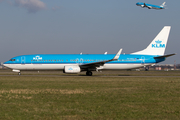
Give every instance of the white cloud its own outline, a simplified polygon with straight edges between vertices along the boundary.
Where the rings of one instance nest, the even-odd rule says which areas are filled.
[[[29,13],[34,13],[40,10],[46,9],[46,4],[39,0],[15,0],[15,5],[18,6],[22,7],[27,9]]]

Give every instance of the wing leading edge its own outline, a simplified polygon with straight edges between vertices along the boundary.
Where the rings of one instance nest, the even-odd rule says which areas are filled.
[[[81,69],[90,69],[88,68],[92,69],[95,69],[97,67],[103,66],[105,63],[119,59],[120,55],[122,51],[122,49],[120,49],[113,59],[108,60],[104,61],[96,62],[91,63],[83,64],[79,66]]]

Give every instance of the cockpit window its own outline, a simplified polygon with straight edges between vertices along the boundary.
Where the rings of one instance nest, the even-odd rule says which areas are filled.
[[[15,61],[17,59],[11,59],[8,61]]]

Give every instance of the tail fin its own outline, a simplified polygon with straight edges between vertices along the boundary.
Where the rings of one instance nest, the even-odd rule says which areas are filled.
[[[166,2],[165,2],[160,6],[163,7],[164,7]]]
[[[149,45],[147,48],[141,51],[140,51],[133,53],[130,54],[137,54],[152,55],[164,55],[164,54],[166,47],[170,31],[171,27],[172,26],[164,26],[164,27],[154,39]]]

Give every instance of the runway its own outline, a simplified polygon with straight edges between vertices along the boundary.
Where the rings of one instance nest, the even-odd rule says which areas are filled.
[[[151,78],[156,78],[157,77],[164,78],[162,77],[167,78],[180,78],[180,76],[132,76],[128,75],[130,76],[126,75],[113,76],[99,75],[90,76],[82,75],[68,75],[70,76],[66,75],[0,75],[1,78],[1,76],[12,77],[74,77],[72,78],[77,77],[112,77],[110,78],[116,77],[117,79],[117,77],[121,78],[125,77],[128,78],[134,78],[132,77],[136,78],[140,78],[138,77],[142,78],[145,77],[143,78],[148,78],[146,77]]]

